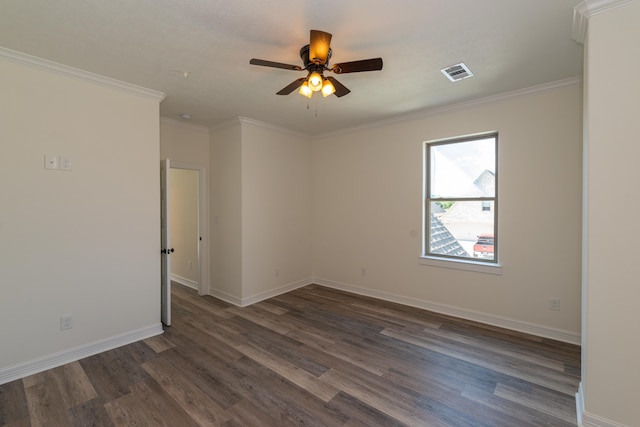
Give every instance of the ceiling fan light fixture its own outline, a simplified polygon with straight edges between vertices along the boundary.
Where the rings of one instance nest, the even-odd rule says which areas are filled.
[[[335,93],[336,90],[334,86],[328,79],[324,79],[324,81],[322,85],[321,94],[322,92],[323,97],[326,97],[334,93]]]
[[[306,80],[300,87],[299,92],[298,90],[299,94],[300,94],[308,98],[311,98],[313,94],[313,92],[309,86],[308,82]]]
[[[322,89],[323,85],[323,77],[319,72],[315,71],[309,75],[308,80],[307,78],[309,88],[314,92],[320,91]]]
[[[383,64],[382,58],[373,58],[361,60],[344,62],[329,67],[329,61],[332,55],[332,50],[330,46],[332,34],[317,30],[310,30],[310,43],[300,48],[300,57],[304,66],[293,65],[277,62],[253,58],[248,62],[253,65],[297,71],[306,71],[308,75],[295,80],[275,94],[280,95],[288,95],[297,89],[300,94],[311,99],[313,92],[321,92],[324,97],[333,94],[337,97],[342,97],[350,93],[349,89],[332,76],[324,77],[324,71],[340,74],[355,73],[382,70]]]

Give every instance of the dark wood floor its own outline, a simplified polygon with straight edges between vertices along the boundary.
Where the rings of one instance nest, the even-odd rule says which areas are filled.
[[[198,297],[193,291],[174,284],[173,301],[173,324],[164,334],[0,386],[0,426],[285,426],[294,425],[317,426],[576,426],[574,394],[579,383],[579,347],[313,285],[241,309],[209,297]]]

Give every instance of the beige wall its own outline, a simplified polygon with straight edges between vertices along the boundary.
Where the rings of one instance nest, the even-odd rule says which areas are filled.
[[[171,255],[171,276],[183,284],[198,289],[200,278],[200,270],[198,249],[199,245],[199,229],[198,196],[199,190],[198,186],[199,172],[195,170],[171,168],[169,174],[169,181],[170,239],[171,247],[176,250]]]
[[[584,286],[585,300],[583,386],[587,425],[623,425],[634,426],[640,424],[640,367],[640,341],[637,328],[640,323],[640,312],[637,307],[640,296],[640,290],[634,257],[638,250],[637,243],[639,239],[637,185],[640,181],[640,145],[638,141],[640,133],[640,81],[633,76],[617,76],[613,73],[622,65],[625,70],[637,70],[640,66],[640,58],[637,54],[640,37],[640,2],[634,3],[590,17],[588,26],[585,92],[587,96],[586,112],[587,134],[586,192],[588,200],[586,207],[586,272]],[[609,424],[600,424],[604,418]]]
[[[242,204],[241,129],[240,121],[210,131],[210,163],[211,167],[210,180],[210,232],[211,238],[210,251],[211,255],[210,290],[212,294],[227,300],[239,303],[242,298]]]
[[[565,335],[569,340],[578,341],[580,332],[581,162],[581,85],[575,82],[565,86],[454,109],[417,118],[318,139],[313,142],[313,249],[313,274],[319,281],[419,305],[476,318],[513,321],[512,326],[554,335]],[[423,141],[489,131],[499,131],[499,219],[501,276],[420,265],[422,220]],[[561,311],[549,311],[549,297],[561,298]],[[361,272],[362,267],[368,269],[365,277]]]
[[[308,138],[246,119],[240,119],[211,131],[212,201],[212,294],[238,304],[243,305],[309,282],[311,267],[311,181],[310,177],[311,147]]]
[[[135,331],[160,329],[159,180],[159,99],[0,58],[0,190],[0,370],[44,358],[50,363],[64,359],[65,355],[56,353],[85,348]],[[44,154],[68,156],[72,161],[73,171],[45,170]],[[73,329],[60,331],[60,316],[73,315]]]
[[[243,298],[249,298],[310,279],[311,268],[311,143],[304,136],[245,122],[242,127],[242,241]]]
[[[160,151],[161,159],[169,159],[175,162],[176,161],[202,165],[208,168],[209,164],[209,132],[207,128],[169,119],[162,118],[160,122]]]

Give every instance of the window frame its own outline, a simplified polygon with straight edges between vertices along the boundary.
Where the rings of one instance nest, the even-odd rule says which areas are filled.
[[[483,272],[501,275],[502,271],[499,260],[498,186],[499,182],[498,175],[499,132],[495,131],[429,141],[424,141],[423,160],[424,164],[423,191],[423,223],[421,264],[438,266],[450,268]],[[493,137],[495,146],[495,170],[493,171],[495,179],[493,197],[431,197],[431,147],[460,143],[472,142]],[[430,253],[431,225],[431,204],[438,201],[471,202],[475,201],[493,203],[493,207],[490,211],[493,215],[494,253],[493,259],[484,259],[442,254]]]

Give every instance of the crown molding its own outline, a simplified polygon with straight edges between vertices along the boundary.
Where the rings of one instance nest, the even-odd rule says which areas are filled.
[[[534,93],[541,92],[566,86],[582,84],[582,76],[576,76],[569,78],[556,81],[485,97],[448,105],[440,107],[421,111],[361,125],[353,127],[313,136],[311,140],[321,139],[367,129],[399,123],[406,121],[430,117],[446,112],[499,101],[505,99],[527,95]]]
[[[166,98],[166,94],[160,92],[93,73],[30,55],[2,47],[0,47],[0,60],[16,63],[49,71],[85,81],[89,81],[105,87],[114,88],[127,92],[155,99],[160,102]]]
[[[574,8],[572,32],[572,38],[579,43],[583,44],[586,36],[587,26],[589,18],[595,15],[634,3],[640,0],[584,0]]]
[[[209,128],[205,126],[198,125],[190,123],[186,123],[181,121],[165,117],[160,117],[160,122],[168,125],[185,128],[194,131],[201,133],[209,134]]]
[[[247,124],[265,129],[270,130],[302,138],[308,138],[309,136],[303,133],[297,132],[287,128],[274,125],[256,120],[245,117],[237,117],[241,124]]]
[[[303,133],[297,132],[287,128],[275,125],[245,117],[240,116],[226,120],[210,127],[209,129],[212,131],[216,131],[232,126],[237,125],[241,125],[245,124],[250,125],[277,132],[294,136],[301,138],[309,138],[309,135]]]

